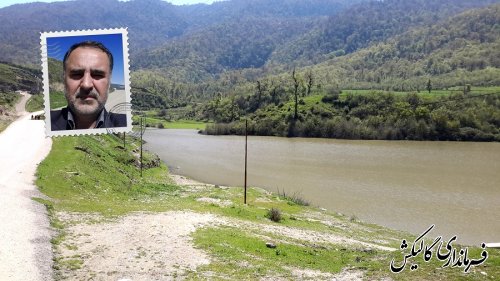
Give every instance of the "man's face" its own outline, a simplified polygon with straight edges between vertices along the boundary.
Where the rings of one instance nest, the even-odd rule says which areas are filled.
[[[89,47],[79,47],[72,51],[66,61],[66,65],[64,74],[65,94],[69,106],[74,113],[79,116],[97,116],[104,107],[107,100],[111,77],[110,62],[108,57],[105,52],[97,48]]]

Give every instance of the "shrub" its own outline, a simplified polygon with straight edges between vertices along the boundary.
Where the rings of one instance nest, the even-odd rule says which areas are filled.
[[[126,151],[121,151],[117,153],[116,158],[117,161],[124,164],[130,164],[135,162],[135,158],[133,155]]]
[[[271,208],[268,212],[266,216],[269,219],[274,222],[280,222],[282,218],[281,211],[279,209],[275,208]]]

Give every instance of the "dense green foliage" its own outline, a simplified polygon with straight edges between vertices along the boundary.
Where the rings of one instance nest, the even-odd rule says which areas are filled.
[[[293,103],[267,106],[248,116],[248,134],[297,137],[315,137],[357,139],[423,140],[499,141],[500,141],[500,97],[499,93],[480,94],[464,93],[434,98],[430,98],[414,93],[400,95],[380,92],[375,92],[368,94],[348,94],[342,97],[334,93],[322,96],[312,96],[301,99],[299,106],[299,117],[295,120],[293,112]],[[245,128],[244,121],[235,118],[232,122],[209,125],[205,131],[209,134],[245,134]],[[228,112],[232,110],[229,104],[218,112]]]
[[[259,68],[265,65],[276,50],[286,43],[311,30],[328,16],[337,13],[346,7],[360,1],[290,0],[268,1],[259,0],[247,1],[237,0],[218,3],[208,6],[197,6],[177,9],[183,14],[189,11],[189,15],[185,14],[188,22],[193,25],[194,31],[151,51],[144,52],[136,57],[134,68],[139,69],[155,69],[161,71],[162,75],[174,81],[185,81],[197,83],[214,78],[218,78],[225,72],[237,69]]]
[[[354,88],[372,88],[408,91],[426,90],[429,79],[431,78],[433,89],[441,89],[457,85],[470,84],[477,86],[485,86],[500,85],[500,5],[496,4],[486,8],[468,11],[448,19],[438,24],[416,28],[388,40],[357,52],[353,54],[333,59],[317,65],[311,68],[317,78],[317,82],[325,84],[338,83],[343,87]]]
[[[274,17],[281,13],[283,17],[300,17],[324,15],[328,15],[350,5],[352,1],[342,0],[309,0],[305,1],[293,0],[266,1],[260,0],[252,0],[224,1],[215,5],[175,6],[166,1],[158,0],[135,0],[129,1],[107,0],[78,0],[52,3],[33,3],[21,5],[13,5],[0,10],[0,17],[2,21],[0,28],[0,60],[36,66],[40,66],[40,45],[39,32],[48,31],[75,30],[118,27],[127,27],[129,32],[129,46],[132,54],[163,45],[172,39],[190,33],[194,30],[239,18],[243,15],[260,17],[265,16]],[[85,10],[81,7],[90,7]]]
[[[234,11],[233,17],[221,23],[216,23],[184,36],[150,52],[145,52],[136,58],[136,68],[159,69],[168,79],[195,82],[212,78],[218,78],[221,73],[235,69],[260,68],[265,65],[264,70],[276,70],[296,64],[308,65],[354,52],[415,28],[434,25],[447,18],[471,8],[484,6],[499,1],[491,0],[472,1],[468,0],[454,1],[450,0],[444,1],[421,0],[417,1],[390,1],[373,1],[353,6],[337,13],[321,14],[331,16],[326,20],[312,10],[310,15],[315,15],[317,20],[313,21],[308,17],[293,18],[277,11],[269,17],[273,10],[272,5],[261,5],[262,10],[267,11],[257,17],[255,11],[237,18],[238,12]],[[249,1],[249,6],[254,6],[263,1]],[[299,10],[298,0],[295,4],[295,10]],[[253,11],[250,7],[244,10]],[[311,7],[318,7],[315,5],[311,3]]]
[[[324,95],[340,90],[360,89],[407,92],[434,92],[456,87],[461,88],[500,85],[500,5],[498,0],[455,0],[435,1],[425,0],[345,1],[307,0],[251,1],[235,0],[205,5],[176,6],[156,0],[120,2],[113,0],[100,1],[98,5],[107,16],[96,22],[88,21],[87,11],[76,11],[79,2],[22,5],[27,9],[20,11],[17,6],[0,9],[0,14],[9,19],[15,14],[19,20],[27,21],[22,30],[35,30],[62,26],[67,29],[78,23],[87,28],[115,22],[121,17],[120,23],[129,23],[131,58],[132,102],[135,110],[155,110],[163,113],[158,123],[181,119],[227,123],[236,122],[245,116],[260,121],[256,134],[364,138],[429,139],[457,139],[496,140],[496,132],[486,124],[496,124],[473,115],[479,123],[474,126],[462,124],[457,128],[471,127],[480,131],[475,133],[435,131],[433,122],[416,118],[408,124],[401,121],[395,125],[388,125],[395,120],[393,116],[384,116],[384,125],[366,125],[364,119],[354,115],[344,120],[341,110],[331,105],[327,112],[307,114],[298,110],[322,111],[328,102],[318,101],[322,108],[303,107],[298,100],[307,103],[307,96]],[[19,38],[8,37],[0,46],[2,60],[18,61],[34,49],[28,46],[35,40],[24,34]],[[43,22],[44,16],[30,14],[26,11],[44,11],[53,16],[52,8],[59,8],[57,18],[73,13],[80,16],[78,20]],[[304,128],[319,127],[328,122],[354,131],[346,133],[311,132]],[[402,129],[403,125],[414,126],[413,121],[427,128],[429,133],[409,133]],[[61,91],[61,73],[53,73],[50,86],[53,91]],[[229,132],[241,125],[219,125],[212,131]],[[15,20],[7,20],[7,25],[0,27],[0,35],[12,30]],[[11,49],[14,43],[29,47],[18,52]],[[61,62],[49,61],[49,69],[56,69]],[[6,81],[11,81],[16,75],[2,74]],[[380,108],[374,115],[385,115],[384,108]],[[158,23],[160,18],[169,18],[168,22]],[[450,122],[458,117],[447,114]],[[494,103],[490,105],[493,111],[499,111]],[[473,103],[478,109],[484,109],[482,105]],[[288,107],[293,113],[290,121]]]
[[[135,57],[135,68],[160,69],[165,77],[175,80],[199,82],[216,77],[221,73],[229,70],[251,68],[260,68],[267,62],[275,49],[281,44],[311,29],[317,21],[307,18],[302,19],[256,18],[246,17],[242,19],[238,19],[206,28],[201,31],[174,41],[166,46]]]
[[[22,5],[15,5],[0,9],[0,17],[2,21],[0,28],[0,48],[1,52],[0,59],[21,64],[39,67],[40,63],[40,36],[39,32],[48,31],[76,30],[118,27],[128,27],[130,49],[133,54],[140,49],[148,48],[152,46],[157,46],[167,41],[169,37],[180,35],[186,27],[185,21],[176,14],[172,5],[164,1],[156,0],[127,1],[107,0],[81,0],[50,3],[34,3]]]
[[[273,60],[279,63],[290,63],[298,60],[305,64],[310,64],[311,61],[318,62],[327,58],[352,53],[360,49],[385,40],[395,35],[400,34],[412,28],[434,24],[441,20],[470,8],[479,7],[498,2],[494,0],[480,0],[476,1],[462,0],[446,0],[442,1],[426,0],[403,1],[397,0],[387,0],[385,1],[372,1],[353,6],[342,13],[330,17],[327,22],[296,40],[291,41],[287,46],[279,50]]]
[[[262,17],[266,18],[270,17],[279,18],[314,17],[328,15],[332,15],[355,3],[364,2],[368,0],[275,0],[271,1],[265,0],[233,0],[231,1],[217,1],[210,5],[193,5],[176,7],[176,11],[186,18],[187,23],[195,28],[200,28],[234,19],[238,19],[246,17]]]
[[[443,15],[433,20],[427,15],[428,20],[408,25],[408,31],[395,36],[376,44],[348,55],[342,52],[338,56],[313,66],[297,69],[300,80],[302,91],[323,93],[330,88],[355,89],[375,89],[405,91],[428,91],[429,82],[432,90],[443,89],[457,85],[488,86],[500,85],[498,60],[500,56],[499,5],[493,5],[486,8],[471,10],[446,19],[445,14],[452,14],[474,4],[458,1],[455,6],[450,6]],[[182,74],[183,67],[176,67],[177,78],[171,77],[158,70],[152,73],[148,71],[135,72],[133,83],[145,88],[158,88],[147,95],[136,96],[135,104],[144,107],[166,108],[179,106],[180,99],[184,105],[196,102],[204,102],[205,106],[201,108],[192,106],[188,118],[206,118],[220,122],[230,122],[237,117],[256,110],[270,102],[277,105],[290,99],[293,88],[290,76],[291,70],[285,72],[278,66],[270,67],[270,63],[259,69],[247,69],[224,72],[215,80],[196,83],[178,82]],[[386,3],[384,7],[392,14],[402,13],[399,17],[406,15],[402,1],[395,4]],[[381,4],[373,3],[367,6],[365,13],[375,13]],[[425,13],[429,8],[445,9],[445,5],[433,4],[418,13]],[[236,107],[217,106],[220,102],[239,105]],[[310,77],[312,77],[312,85],[308,87]],[[261,86],[261,91],[256,89],[259,82]],[[338,16],[348,18],[343,12]],[[366,27],[367,33],[371,27]]]

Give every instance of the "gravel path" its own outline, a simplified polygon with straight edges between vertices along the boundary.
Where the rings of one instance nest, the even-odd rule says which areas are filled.
[[[134,213],[110,222],[96,222],[101,220],[97,214],[92,223],[88,223],[89,216],[76,213],[57,213],[58,219],[72,224],[66,228],[65,246],[58,246],[58,258],[62,258],[67,263],[81,260],[81,265],[70,269],[63,269],[59,273],[63,279],[72,280],[89,280],[89,276],[94,280],[109,281],[117,281],[182,280],[187,273],[195,271],[198,266],[210,264],[210,257],[203,251],[194,247],[191,235],[197,228],[216,225],[222,223],[222,220],[211,214],[203,214],[187,211],[171,211],[160,213]]]
[[[0,248],[0,280],[52,280],[52,253],[50,241],[50,232],[49,223],[44,206],[30,199],[41,196],[33,183],[37,165],[40,161],[44,159],[51,149],[51,139],[45,137],[45,131],[44,120],[31,120],[30,115],[24,111],[24,106],[30,95],[24,93],[21,101],[16,108],[18,111],[19,119],[11,124],[5,131],[0,134]]]

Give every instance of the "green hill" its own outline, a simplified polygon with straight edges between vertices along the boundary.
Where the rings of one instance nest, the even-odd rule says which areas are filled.
[[[165,46],[149,52],[145,52],[135,58],[134,69],[154,69],[159,70],[169,79],[196,83],[219,77],[222,72],[239,69],[258,68],[264,66],[275,49],[281,44],[305,32],[314,26],[317,20],[307,18],[301,19],[253,18],[248,17],[212,26],[174,41]]]
[[[191,5],[175,6],[165,1],[157,0],[135,0],[129,1],[107,0],[79,0],[49,3],[33,3],[18,5],[14,5],[0,9],[0,17],[2,21],[0,28],[0,60],[21,64],[26,64],[38,66],[40,62],[40,32],[104,28],[127,27],[129,32],[129,47],[132,55],[170,43],[173,38],[190,37],[192,32],[215,25],[237,21],[245,17],[292,18],[300,18],[330,15],[358,1],[336,0],[290,0],[268,1],[259,0],[245,1],[240,0],[226,1],[209,5]],[[82,9],[83,5],[93,9]],[[225,30],[217,36],[224,36]]]
[[[129,41],[131,53],[162,44],[172,37],[180,35],[187,26],[184,20],[173,10],[173,6],[165,1],[155,0],[128,1],[124,2],[115,0],[79,0],[49,3],[34,3],[19,5],[13,5],[0,10],[0,17],[2,21],[0,28],[0,60],[39,67],[40,63],[40,32],[90,29],[127,27],[129,32]],[[88,9],[82,9],[82,7],[93,7]]]
[[[48,58],[48,63],[49,81],[52,83],[63,83],[63,70],[62,61],[57,60],[52,58]]]
[[[32,93],[38,93],[42,91],[41,87],[41,72],[35,69],[27,67],[16,65],[9,63],[4,63],[0,62],[0,92],[6,93],[13,92],[17,90],[23,90],[28,91]]]
[[[191,29],[203,29],[208,26],[245,18],[270,18],[290,19],[304,17],[318,17],[335,14],[354,4],[362,2],[367,2],[367,0],[275,0],[271,1],[265,0],[233,0],[231,1],[218,1],[210,5],[200,4],[194,5],[176,6],[175,9],[186,21],[189,25]]]
[[[488,113],[471,112],[471,120],[457,112],[457,107],[427,108],[431,117],[424,120],[412,110],[401,122],[392,114],[398,110],[384,112],[351,103],[341,105],[329,96],[341,90],[357,89],[421,93],[425,91],[447,93],[448,88],[457,89],[461,92],[483,94],[497,93],[500,85],[500,35],[499,0],[447,0],[441,1],[419,0],[351,1],[304,0],[250,1],[236,0],[204,5],[176,6],[157,0],[119,2],[115,0],[106,0],[93,3],[99,8],[98,20],[92,21],[88,12],[78,10],[80,1],[45,4],[39,3],[12,6],[0,10],[0,15],[7,23],[0,27],[0,34],[8,39],[0,43],[0,59],[28,64],[38,60],[38,31],[49,30],[128,26],[130,34],[132,103],[137,110],[161,110],[163,118],[194,119],[232,124],[219,132],[241,132],[239,120],[246,115],[263,128],[253,131],[258,134],[363,138],[497,140],[497,113],[499,109],[494,97],[483,104],[470,102],[470,106],[481,109]],[[350,133],[334,134],[317,131],[311,133],[308,128],[317,128],[332,122],[346,125],[334,132],[350,129]],[[2,74],[15,90],[17,76],[10,74]],[[398,108],[407,101],[398,97],[391,105]],[[16,38],[13,31],[19,22],[23,23]],[[309,96],[316,96],[317,104],[309,105]],[[49,68],[54,69],[61,62],[49,61]],[[60,83],[61,73],[56,73],[52,80]],[[403,129],[419,127],[420,134]],[[378,104],[378,100],[365,99],[361,102]],[[478,87],[486,87],[487,92],[477,92]],[[378,115],[388,115],[374,122]]]
[[[349,55],[330,60],[311,68],[316,75],[318,83],[329,83],[328,73],[342,73],[336,76],[336,82],[342,87],[388,89],[406,91],[412,91],[425,90],[427,82],[431,79],[434,88],[444,88],[459,85],[470,84],[478,86],[492,86],[500,84],[500,29],[498,23],[500,23],[500,5],[496,4],[485,8],[465,12],[437,24],[414,29],[383,42]]]
[[[445,0],[441,1],[423,0],[406,1],[402,0],[387,0],[385,1],[372,1],[355,5],[343,11],[337,15],[330,16],[328,20],[314,29],[295,40],[290,41],[287,45],[277,51],[271,59],[271,64],[287,64],[299,62],[304,65],[321,62],[326,59],[353,53],[361,49],[386,40],[394,36],[415,28],[430,25],[469,9],[476,8],[499,2],[495,0],[480,0],[476,1],[464,0]]]

